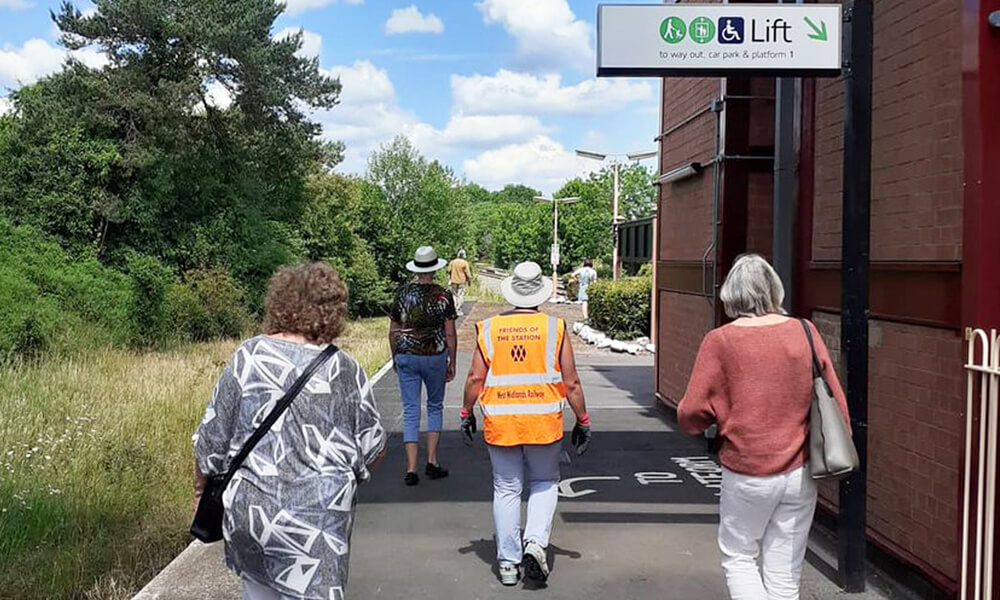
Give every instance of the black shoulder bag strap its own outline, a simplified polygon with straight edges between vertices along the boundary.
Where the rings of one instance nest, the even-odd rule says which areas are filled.
[[[822,368],[815,349],[813,338],[809,323],[806,319],[800,319],[800,322],[805,332],[810,348],[811,352],[813,375],[813,380],[819,377],[823,377]]]
[[[330,344],[311,362],[253,433],[233,459],[223,481],[222,489],[226,488],[244,461],[258,443],[288,407],[320,367],[340,350],[334,345]]]

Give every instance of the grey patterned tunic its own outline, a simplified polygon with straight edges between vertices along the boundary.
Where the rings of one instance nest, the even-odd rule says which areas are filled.
[[[385,446],[385,436],[370,385],[363,370],[355,360],[341,350],[320,368],[243,464],[223,496],[225,508],[224,533],[227,565],[241,576],[293,598],[343,600],[347,581],[350,539],[357,486],[369,478],[368,466]],[[222,374],[194,438],[196,463],[204,474],[222,473],[251,433],[322,348],[259,336],[242,343]]]

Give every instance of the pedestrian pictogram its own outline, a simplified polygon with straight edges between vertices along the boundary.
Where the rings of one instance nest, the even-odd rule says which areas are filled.
[[[702,16],[691,21],[689,32],[689,37],[695,42],[701,44],[706,44],[714,40],[716,29],[715,23],[709,18]]]
[[[718,37],[718,41],[723,44],[743,44],[745,36],[745,22],[743,17],[723,17],[719,19]]]
[[[681,18],[672,16],[663,20],[660,27],[660,34],[663,40],[668,43],[675,44],[684,40],[687,33],[687,26]]]

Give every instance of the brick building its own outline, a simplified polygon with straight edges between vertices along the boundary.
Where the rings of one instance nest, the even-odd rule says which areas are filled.
[[[870,329],[868,532],[870,543],[914,568],[945,595],[955,594],[959,586],[965,425],[964,327],[1000,327],[1000,70],[1000,30],[990,28],[987,15],[1000,9],[1000,0],[880,0],[875,2]],[[702,335],[725,320],[715,296],[735,256],[750,250],[771,257],[773,213],[775,86],[774,79],[664,79],[662,93],[661,174],[694,165],[696,175],[661,184],[657,257],[657,398],[672,406],[682,397]],[[814,319],[835,356],[839,347],[840,264],[844,85],[841,79],[801,80],[796,95],[797,200],[791,293],[794,313]],[[827,513],[836,512],[836,486],[825,486],[820,504]]]

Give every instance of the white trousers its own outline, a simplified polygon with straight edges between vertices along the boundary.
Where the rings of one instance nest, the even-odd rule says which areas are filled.
[[[534,541],[544,548],[548,546],[552,523],[558,499],[559,465],[561,442],[543,446],[528,445],[509,447],[488,446],[493,469],[494,496],[493,509],[498,561],[503,565],[516,565],[521,563],[524,543]],[[522,541],[520,528],[521,520],[521,496],[526,482],[529,493],[526,524]]]
[[[763,477],[743,475],[723,468],[718,541],[731,600],[798,600],[801,570],[817,499],[817,487],[807,466],[782,474]]]

